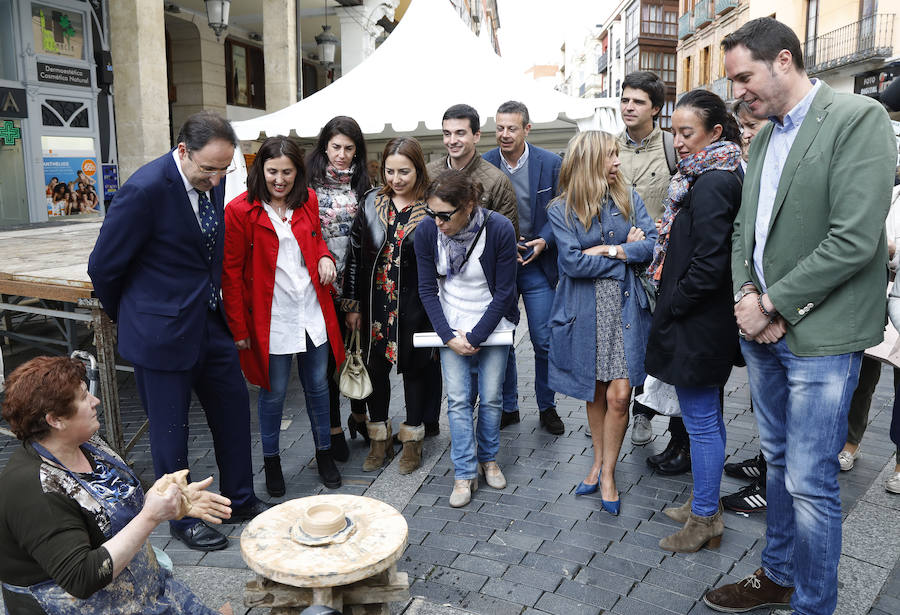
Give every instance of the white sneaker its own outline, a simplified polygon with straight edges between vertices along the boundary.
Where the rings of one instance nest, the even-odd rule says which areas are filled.
[[[900,472],[894,472],[891,476],[886,479],[884,484],[886,491],[896,494],[900,494]]]
[[[495,489],[501,490],[506,488],[507,482],[501,470],[495,461],[490,461],[479,464],[479,474],[484,474],[486,483],[491,487]]]
[[[851,453],[847,450],[843,450],[839,453],[838,458],[841,471],[850,471],[854,466],[855,462],[860,456],[861,446],[855,453]]]
[[[638,445],[643,445],[651,441],[652,437],[652,430],[649,418],[642,414],[634,415],[631,438],[633,444]]]

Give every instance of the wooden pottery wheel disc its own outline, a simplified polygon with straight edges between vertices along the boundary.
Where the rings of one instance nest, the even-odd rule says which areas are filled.
[[[405,519],[396,509],[375,499],[349,495],[321,495],[292,500],[276,506],[257,516],[242,533],[240,541],[242,557],[249,567],[262,576],[277,582],[297,587],[331,587],[349,584],[372,576],[386,569],[398,560],[407,543],[408,527]],[[292,529],[309,508],[319,504],[330,504],[338,506],[355,526],[355,531],[343,542],[317,546],[306,546],[292,539]]]

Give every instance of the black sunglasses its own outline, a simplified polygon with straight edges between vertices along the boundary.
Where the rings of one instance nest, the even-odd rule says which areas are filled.
[[[454,214],[458,212],[461,208],[461,206],[457,207],[453,211],[449,212],[436,212],[426,205],[425,210],[425,214],[434,219],[434,218],[439,219],[444,222],[449,222]]]

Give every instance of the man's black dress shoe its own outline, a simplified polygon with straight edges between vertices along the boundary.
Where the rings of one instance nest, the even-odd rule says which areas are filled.
[[[200,521],[184,529],[176,529],[170,525],[170,532],[171,536],[181,541],[190,549],[200,551],[212,551],[224,549],[228,546],[229,542],[226,536]]]
[[[662,475],[676,475],[685,473],[691,471],[691,460],[689,448],[683,447],[679,447],[676,453],[666,461],[656,467],[656,471]]]
[[[272,505],[262,501],[257,498],[254,502],[243,507],[237,508],[232,508],[232,513],[230,519],[222,519],[223,523],[230,524],[239,524],[251,520],[259,514],[269,509]]]

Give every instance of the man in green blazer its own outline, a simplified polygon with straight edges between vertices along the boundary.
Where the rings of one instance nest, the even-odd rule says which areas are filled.
[[[887,114],[877,102],[859,95],[838,93],[823,82],[807,78],[798,38],[788,27],[769,17],[751,20],[722,41],[726,73],[733,82],[734,96],[747,102],[755,116],[773,120],[754,138],[733,237],[732,264],[736,319],[740,329],[762,449],[767,461],[767,533],[761,568],[741,582],[712,590],[703,597],[706,604],[719,611],[740,612],[765,605],[790,605],[795,613],[822,615],[833,613],[837,599],[837,572],[841,546],[841,510],[837,455],[846,439],[848,406],[856,385],[863,350],[882,341],[886,315],[887,254],[884,225],[889,206],[897,149]]]

